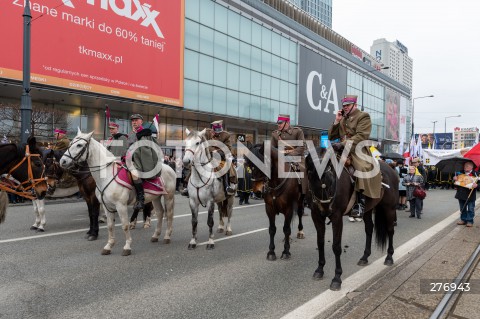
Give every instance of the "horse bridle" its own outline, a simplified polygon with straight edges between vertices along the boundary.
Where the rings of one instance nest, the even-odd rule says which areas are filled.
[[[89,155],[89,149],[90,139],[86,139],[81,137],[76,137],[69,145],[69,147],[65,153],[62,155],[65,156],[71,159],[73,163],[77,166],[81,168],[87,168],[92,172],[99,171],[111,165],[114,161],[109,162],[103,165],[90,166],[80,165],[80,159],[86,151],[85,161],[88,159]],[[75,144],[79,142],[81,140],[82,140],[86,142],[85,146],[82,149],[78,154],[74,157],[71,156],[70,148]],[[91,169],[94,168],[94,170]]]
[[[31,157],[39,157],[40,159],[40,154],[31,154],[27,144],[25,150],[25,155],[19,163],[9,170],[6,177],[6,182],[4,181],[0,182],[0,189],[29,199],[34,201],[37,197],[36,196],[35,187],[40,183],[46,181],[47,177],[44,177],[45,171],[45,167],[42,162],[43,167],[42,172],[40,178],[34,178],[31,165]],[[23,182],[19,181],[19,184],[15,183],[9,179],[14,171],[20,167],[27,160],[28,174],[27,180]]]
[[[335,193],[333,196],[329,196],[327,188],[327,184],[323,183],[321,185],[321,190],[320,197],[316,196],[314,192],[312,187],[309,187],[312,198],[312,202],[318,206],[324,205],[326,204],[330,204],[335,197]],[[320,181],[322,180],[322,176],[326,173],[331,173],[332,169],[331,165],[327,165],[327,167],[323,174],[319,177]]]

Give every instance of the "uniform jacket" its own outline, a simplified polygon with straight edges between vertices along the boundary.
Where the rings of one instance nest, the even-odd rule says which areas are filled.
[[[53,150],[67,150],[69,148],[70,140],[67,138],[65,137],[61,139],[57,141],[56,141],[53,147]]]
[[[476,200],[476,189],[472,190],[468,188],[455,185],[457,189],[455,197],[457,199],[466,201],[470,202],[471,201],[475,202]],[[469,176],[476,177],[478,176],[477,172],[473,171],[469,174]],[[465,174],[465,172],[461,170],[460,174]]]
[[[281,131],[279,130],[272,131],[271,144],[272,147],[278,148],[279,140],[284,141],[285,149],[285,154],[289,156],[300,156],[301,160],[300,165],[300,172],[303,172],[304,177],[301,180],[302,194],[306,194],[308,189],[308,180],[306,179],[305,158],[304,153],[305,147],[304,134],[301,128],[297,127],[290,127],[286,130]],[[288,141],[292,141],[297,140],[303,142],[301,146],[290,145]]]
[[[358,143],[369,139],[372,125],[370,117],[368,113],[355,109],[347,117],[343,117],[338,124],[333,124],[328,132],[329,139],[332,140],[339,138],[344,146],[348,140],[353,142],[350,152],[352,159],[352,164],[357,171],[368,172],[373,169],[373,165],[367,161],[363,160],[355,153],[355,149]],[[375,177],[367,179],[363,178],[357,178],[355,187],[356,191],[363,191],[366,197],[375,198],[380,198],[381,192],[381,175],[379,172]],[[371,155],[370,149],[365,146],[362,150],[364,154]]]
[[[226,145],[231,153],[230,133],[226,132],[228,131],[223,131],[218,134],[214,134],[213,130],[209,128],[206,129],[205,138],[208,140],[215,140],[220,142]],[[236,184],[237,182],[237,175],[233,165],[230,165],[229,174],[229,179],[230,183],[232,183]],[[211,151],[209,152],[217,151],[222,157],[222,159],[225,159],[225,154],[218,148],[214,146],[210,146],[209,150]]]
[[[106,143],[106,147],[115,157],[119,158],[125,156],[128,146],[127,135],[121,133],[117,133],[109,138]],[[124,144],[116,146],[111,145],[114,140],[119,141],[120,141]]]
[[[132,159],[133,165],[135,169],[141,172],[149,172],[153,170],[156,166],[159,160],[158,155],[155,150],[149,147],[139,147],[133,152]],[[135,140],[132,144],[136,141],[148,140],[157,143],[155,139],[152,137],[152,133],[150,129],[143,129],[135,133]],[[155,175],[149,176],[146,178],[153,178],[158,176],[161,174],[161,170]],[[128,139],[129,142],[134,140],[134,139],[131,133]]]

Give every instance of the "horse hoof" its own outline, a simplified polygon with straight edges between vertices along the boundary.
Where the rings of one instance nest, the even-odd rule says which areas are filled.
[[[215,245],[213,244],[207,244],[206,246],[206,250],[213,250],[215,247]]]
[[[188,247],[189,250],[194,250],[196,248],[196,244],[189,244]]]
[[[393,266],[394,262],[393,259],[387,259],[384,261],[384,265],[389,266]]]
[[[31,230],[36,230],[39,228],[35,226],[31,226],[30,229]]]
[[[277,259],[275,253],[268,253],[267,256],[267,260],[271,261],[275,261]]]
[[[149,224],[144,224],[143,227],[145,229],[149,228],[152,226]]]
[[[35,231],[38,232],[45,232],[45,230],[41,228],[39,228]]]
[[[284,260],[289,260],[291,258],[291,254],[289,253],[282,253],[281,259]]]
[[[154,237],[152,237],[150,241],[153,243],[154,242],[158,242],[159,241],[158,238]]]
[[[94,235],[89,235],[87,239],[89,241],[94,241],[98,239],[98,236]]]
[[[335,291],[339,291],[341,288],[341,283],[332,281],[331,285],[330,286],[330,290]]]
[[[136,225],[129,225],[129,229],[132,230],[136,228]]]
[[[303,233],[298,233],[297,235],[297,239],[305,239],[305,237]]]
[[[110,255],[111,254],[111,250],[109,250],[103,249],[101,253],[101,255]]]
[[[131,249],[124,249],[122,252],[122,256],[127,256],[131,255]]]
[[[103,218],[99,218],[98,222],[104,224],[102,223],[106,223],[106,220]]]
[[[234,233],[232,231],[228,231],[224,234],[227,236],[230,236]]]
[[[368,264],[368,260],[364,260],[360,259],[357,264],[359,266],[367,266]]]
[[[171,243],[171,239],[164,239],[163,243],[166,244],[170,244]]]
[[[323,278],[324,273],[322,272],[314,272],[313,277],[313,279],[318,280],[322,280]]]
[[[217,233],[223,233],[224,231],[224,229],[219,228],[218,230],[217,228]]]

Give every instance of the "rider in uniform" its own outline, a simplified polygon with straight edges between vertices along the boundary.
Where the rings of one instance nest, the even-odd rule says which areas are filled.
[[[357,108],[357,95],[346,95],[342,100],[342,109],[337,112],[334,122],[328,132],[329,139],[332,140],[339,138],[344,146],[348,140],[353,142],[350,154],[352,160],[352,164],[356,171],[367,173],[373,170],[373,165],[372,163],[362,159],[355,153],[355,149],[358,143],[365,140],[368,140],[371,132],[371,120],[368,113],[361,111]],[[369,178],[361,178],[356,175],[355,189],[357,196],[357,201],[352,210],[351,216],[360,218],[363,217],[365,206],[365,197],[376,199],[380,198],[381,192],[381,176],[380,172],[376,176]],[[362,150],[365,155],[372,156],[369,147],[364,147]]]
[[[303,201],[308,189],[308,182],[306,176],[305,162],[304,149],[305,151],[304,142],[304,134],[301,128],[295,127],[290,126],[290,115],[280,114],[277,120],[277,130],[272,132],[271,143],[272,147],[278,148],[279,140],[284,142],[284,151],[286,156],[300,156],[301,160],[296,170],[303,173],[304,177],[300,179],[301,185],[301,195],[300,202],[304,202]],[[297,141],[302,141],[302,144],[298,146],[290,145],[289,142],[294,140]],[[303,210],[303,205],[299,205],[299,210]],[[295,165],[297,163],[291,163]],[[299,212],[303,214],[303,211]]]
[[[67,131],[63,129],[57,128],[54,130],[55,142],[55,143],[52,149],[55,150],[62,150],[60,151],[67,150],[69,147],[70,141],[66,136]]]
[[[132,156],[133,167],[140,172],[148,172],[154,169],[158,162],[158,156],[155,150],[149,147],[138,147],[133,154],[129,154],[127,150],[127,156]],[[143,117],[139,114],[133,114],[130,118],[132,126],[132,131],[128,136],[128,147],[132,146],[135,142],[143,140],[151,141],[155,143],[157,142],[152,136],[152,130],[149,128],[143,128]],[[143,186],[143,180],[131,171],[130,170],[136,194],[137,200],[134,206],[134,209],[143,209],[144,207],[145,196]],[[161,172],[158,172],[157,175],[149,177],[152,178],[159,176]]]
[[[109,126],[110,135],[111,135],[105,144],[106,148],[117,158],[120,158],[124,156],[126,152],[128,146],[127,143],[127,135],[118,132],[119,126],[117,123],[113,122],[109,122],[108,128]],[[114,143],[113,144],[114,141],[119,141]]]
[[[206,129],[205,138],[208,140],[215,140],[220,142],[227,146],[231,153],[230,133],[223,130],[223,120],[219,120],[211,123],[211,127]],[[223,176],[222,176],[226,193],[230,196],[235,194],[236,187],[237,183],[237,177],[236,172],[231,163],[230,162],[230,167],[228,172]],[[227,160],[222,150],[215,146],[211,146],[209,150],[213,153],[214,152],[218,152],[220,155],[223,162]],[[181,193],[184,196],[188,196],[188,187],[185,187]],[[190,172],[189,171],[185,179],[188,183],[190,176]]]

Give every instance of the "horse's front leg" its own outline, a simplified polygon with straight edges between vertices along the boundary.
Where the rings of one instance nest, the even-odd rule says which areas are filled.
[[[190,199],[190,207],[192,215],[191,223],[192,225],[192,238],[189,243],[188,248],[190,250],[195,249],[197,244],[197,235],[198,219],[198,215],[199,205],[191,196]]]
[[[331,290],[336,291],[340,290],[342,282],[341,277],[343,270],[341,264],[341,252],[342,254],[341,240],[343,232],[343,217],[340,211],[336,211],[331,215],[330,219],[332,222],[332,226],[333,240],[332,249],[334,253],[335,257],[335,276],[332,280],[330,287]]]
[[[100,205],[97,200],[93,200],[86,196],[85,200],[86,200],[89,216],[90,225],[89,230],[86,235],[85,237],[88,241],[92,241],[97,239],[98,238],[99,226],[98,224],[99,208]]]
[[[102,204],[105,212],[107,216],[107,221],[108,239],[107,243],[104,247],[101,253],[103,255],[110,255],[112,249],[115,244],[115,237],[114,230],[115,224],[114,226],[115,218],[115,213],[110,212],[106,209],[105,205]]]
[[[366,238],[365,248],[363,256],[360,259],[357,264],[357,265],[362,266],[366,266],[368,263],[368,258],[371,254],[371,247],[373,230],[374,226],[372,218],[372,214],[373,210],[369,210],[371,211],[365,212],[363,219],[364,219]]]
[[[318,280],[323,278],[324,274],[325,258],[325,217],[321,216],[317,208],[311,207],[311,214],[317,234],[317,246],[319,258],[318,262],[318,266],[313,275],[313,278]]]
[[[131,255],[131,247],[132,239],[129,226],[128,212],[128,208],[127,204],[119,203],[116,205],[116,209],[120,218],[122,226],[122,228],[124,232],[126,240],[124,247],[123,246],[122,256],[127,256]]]
[[[285,259],[287,260],[291,258],[290,248],[291,228],[291,223],[293,215],[293,208],[287,207],[285,211],[285,219],[284,223],[283,230],[285,236],[284,243],[284,251],[282,252],[281,259]]]
[[[388,242],[389,240],[387,251],[387,255],[385,259],[384,264],[388,266],[392,266],[394,263],[393,257],[394,251],[393,243],[394,229],[396,218],[396,209],[391,209],[386,211],[387,228],[388,238]]]
[[[44,232],[44,226],[46,222],[45,216],[44,205],[44,200],[33,200],[32,203],[35,216],[35,220],[34,224],[30,227],[31,230],[35,230],[39,232]]]
[[[223,233],[225,230],[225,225],[223,220],[224,212],[224,206],[222,202],[221,202],[217,203],[217,204],[219,216],[219,225],[217,229],[217,233]]]
[[[174,194],[173,192],[170,194],[164,195],[164,200],[166,212],[167,227],[166,232],[164,238],[164,243],[168,245],[171,241],[171,237],[173,230],[174,207],[175,199]]]
[[[298,202],[298,206],[297,213],[299,222],[298,227],[297,238],[300,239],[304,239],[305,237],[303,229],[303,224],[302,220],[304,213],[304,204],[303,195],[301,195],[299,200]]]
[[[231,236],[233,233],[231,226],[231,220],[233,212],[233,208],[234,198],[233,196],[231,197],[225,201],[225,207],[227,214],[227,218],[226,232],[226,236]]]
[[[163,223],[163,218],[164,212],[163,207],[161,203],[161,197],[158,197],[152,201],[153,206],[157,217],[157,225],[155,229],[154,233],[151,238],[151,242],[158,242],[159,238],[160,237]]]
[[[276,232],[275,217],[275,213],[273,209],[270,205],[267,204],[266,209],[267,216],[269,220],[269,233],[270,239],[269,250],[267,254],[267,260],[273,261],[276,260],[275,248],[275,244],[274,239]]]
[[[214,223],[213,214],[214,216],[214,202],[212,201],[207,204],[208,206],[208,213],[207,224],[209,228],[209,239],[207,244],[206,247],[207,250],[211,250],[215,248],[214,239],[213,229]]]

